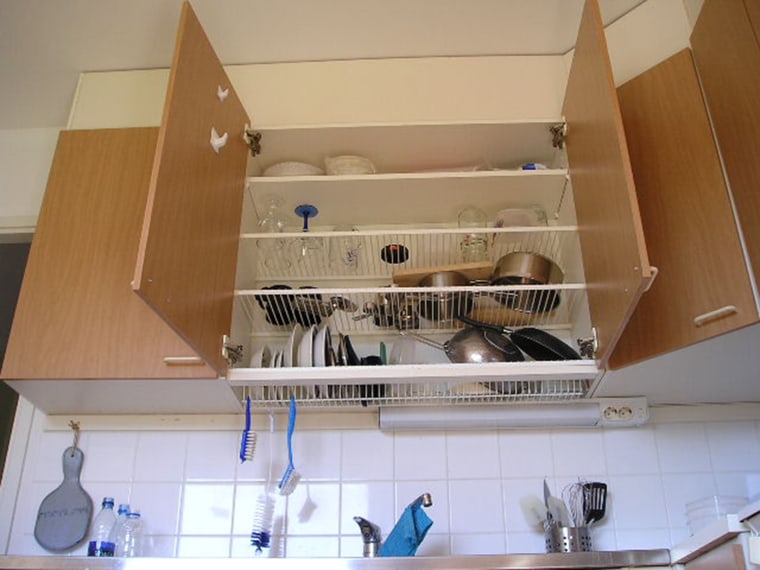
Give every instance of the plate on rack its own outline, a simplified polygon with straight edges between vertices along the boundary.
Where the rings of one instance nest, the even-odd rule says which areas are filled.
[[[276,351],[272,359],[271,368],[277,368],[282,367],[283,357],[283,351]]]
[[[264,345],[253,354],[250,360],[249,367],[252,368],[266,368],[270,366],[272,355],[271,349],[268,345]]]
[[[327,366],[326,355],[328,340],[330,333],[330,328],[324,323],[317,331],[313,345],[313,365],[316,367],[323,367]]]
[[[316,325],[311,325],[304,333],[299,344],[298,351],[298,366],[303,367],[313,367],[313,342],[316,331]]]
[[[282,367],[291,367],[297,365],[297,351],[302,337],[304,333],[302,325],[296,324],[291,332],[283,353],[283,358]]]

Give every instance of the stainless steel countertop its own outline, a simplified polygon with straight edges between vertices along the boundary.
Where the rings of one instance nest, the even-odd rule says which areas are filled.
[[[608,569],[632,567],[670,566],[670,555],[668,549],[613,551],[546,554],[523,554],[435,557],[381,558],[252,558],[97,558],[58,556],[29,557],[25,556],[0,556],[0,570],[196,570],[244,570],[249,570],[254,559],[257,570],[283,570],[287,569],[334,570],[565,570]]]

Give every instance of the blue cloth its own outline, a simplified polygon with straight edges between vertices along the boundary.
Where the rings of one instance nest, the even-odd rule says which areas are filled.
[[[433,522],[422,509],[421,504],[417,503],[407,507],[379,550],[377,555],[384,557],[414,556],[419,546],[424,539]]]

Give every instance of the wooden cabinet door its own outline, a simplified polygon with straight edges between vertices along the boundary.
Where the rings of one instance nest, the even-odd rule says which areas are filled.
[[[651,276],[623,127],[608,54],[601,16],[597,0],[586,0],[568,82],[563,110],[568,126],[566,142],[581,243],[591,318],[598,335],[597,359],[603,368]]]
[[[82,131],[63,131],[60,135],[25,273],[3,366],[2,379],[116,379],[139,378],[215,378],[215,372],[204,365],[168,366],[164,357],[191,357],[194,352],[148,307],[132,292],[131,283],[158,131],[156,128]]]
[[[750,281],[721,165],[691,54],[687,48],[623,85],[618,90],[650,258],[660,271],[650,290],[643,296],[610,361],[611,368],[615,368],[677,349],[757,321]]]
[[[760,283],[760,151],[760,102],[758,96],[760,89],[760,7],[757,0],[706,0],[693,30],[691,40],[694,57],[718,141],[754,276],[755,283]]]
[[[140,241],[134,288],[197,352],[218,373],[225,375],[227,364],[221,353],[223,335],[230,333],[240,222],[248,149],[244,139],[244,131],[249,120],[197,18],[187,2],[183,6],[153,169],[147,207]],[[211,146],[212,128],[220,136],[227,135],[226,145],[216,152]]]

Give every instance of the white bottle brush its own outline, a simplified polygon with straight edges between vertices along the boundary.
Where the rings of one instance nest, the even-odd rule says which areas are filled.
[[[274,431],[274,414],[270,412],[270,428],[269,463],[268,476],[265,491],[258,496],[254,513],[253,518],[251,537],[251,545],[255,547],[257,555],[261,555],[264,548],[270,548],[272,544],[273,523],[275,503],[275,498],[269,491],[272,484],[272,442]]]

